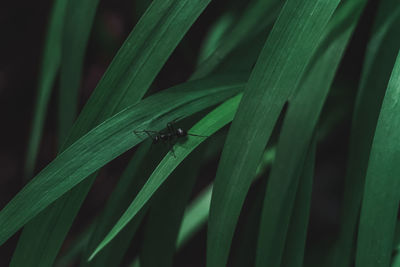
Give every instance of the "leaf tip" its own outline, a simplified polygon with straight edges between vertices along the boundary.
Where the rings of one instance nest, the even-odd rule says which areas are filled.
[[[94,251],[87,260],[87,262],[90,262],[98,253],[101,249],[102,247],[102,242]]]

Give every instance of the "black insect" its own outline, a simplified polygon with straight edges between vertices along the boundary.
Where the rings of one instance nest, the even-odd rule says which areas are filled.
[[[175,143],[180,140],[182,141],[188,136],[207,137],[209,136],[205,136],[188,133],[185,129],[175,127],[175,122],[176,120],[173,121],[168,123],[166,129],[161,131],[143,130],[136,130],[133,132],[137,135],[140,133],[144,133],[148,135],[153,141],[153,144],[157,144],[161,141],[169,145],[169,148],[175,158],[175,155],[172,147],[174,143]]]

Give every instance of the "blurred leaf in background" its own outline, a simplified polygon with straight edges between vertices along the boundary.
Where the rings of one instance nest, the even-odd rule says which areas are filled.
[[[25,9],[6,1],[0,15],[4,20],[4,39],[1,45],[0,88],[5,127],[1,134],[0,169],[2,173],[0,223],[0,266],[142,266],[146,267],[173,266],[271,266],[275,267],[364,266],[395,267],[399,265],[398,207],[400,199],[398,178],[399,144],[399,93],[400,7],[397,0],[247,0],[212,1],[170,0],[100,1],[57,0],[50,2],[24,3]],[[36,14],[49,18],[40,23]]]

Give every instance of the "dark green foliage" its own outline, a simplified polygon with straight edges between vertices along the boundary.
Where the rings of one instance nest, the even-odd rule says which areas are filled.
[[[179,251],[207,223],[207,255],[198,255],[208,267],[235,266],[275,267],[330,266],[383,267],[398,266],[398,210],[400,199],[400,55],[400,7],[397,0],[380,0],[379,9],[368,18],[374,23],[367,43],[361,44],[352,39],[357,28],[368,27],[360,24],[368,0],[258,0],[221,2],[182,0],[136,0],[131,15],[134,26],[78,115],[79,92],[84,74],[86,50],[100,1],[56,0],[50,15],[44,50],[25,169],[25,179],[32,179],[0,210],[0,244],[4,245],[9,238],[22,229],[10,266],[67,266],[77,262],[82,266],[121,266],[129,260],[134,267],[174,266]],[[312,240],[309,222],[313,200],[314,170],[321,168],[318,161],[330,152],[318,151],[336,130],[338,122],[350,116],[348,110],[353,110],[349,146],[341,141],[348,153],[342,154],[347,160],[340,223],[337,234],[322,247]],[[134,152],[101,212],[91,219],[90,225],[57,257],[71,227],[101,168],[132,148]],[[58,128],[59,154],[33,178],[33,173],[50,95],[59,74]],[[173,61],[179,53],[189,55],[191,61],[182,83],[160,90],[158,75],[171,56]],[[168,122],[175,121],[180,125],[184,118],[190,135],[170,143],[152,144],[143,130],[164,131]],[[360,80],[354,75],[352,83],[336,73],[347,70],[346,50],[353,41],[358,49],[367,47]],[[357,85],[356,100],[348,99],[350,92],[332,102],[332,96]],[[214,16],[210,25],[202,21],[204,12]],[[217,165],[217,172],[206,171],[212,164]],[[195,32],[196,26],[204,30],[203,34]],[[242,207],[247,196],[250,204]],[[311,258],[305,265],[305,254]]]

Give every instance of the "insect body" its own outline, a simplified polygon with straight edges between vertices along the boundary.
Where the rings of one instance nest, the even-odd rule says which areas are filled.
[[[170,149],[172,152],[175,157],[175,155],[173,149],[172,150],[173,141],[178,141],[178,139],[182,140],[186,137],[189,136],[208,137],[206,136],[198,135],[189,133],[185,130],[181,128],[176,128],[174,125],[174,121],[168,123],[166,129],[162,131],[142,130],[133,132],[137,135],[140,133],[144,133],[148,135],[153,141],[153,145],[161,141],[168,144]]]

